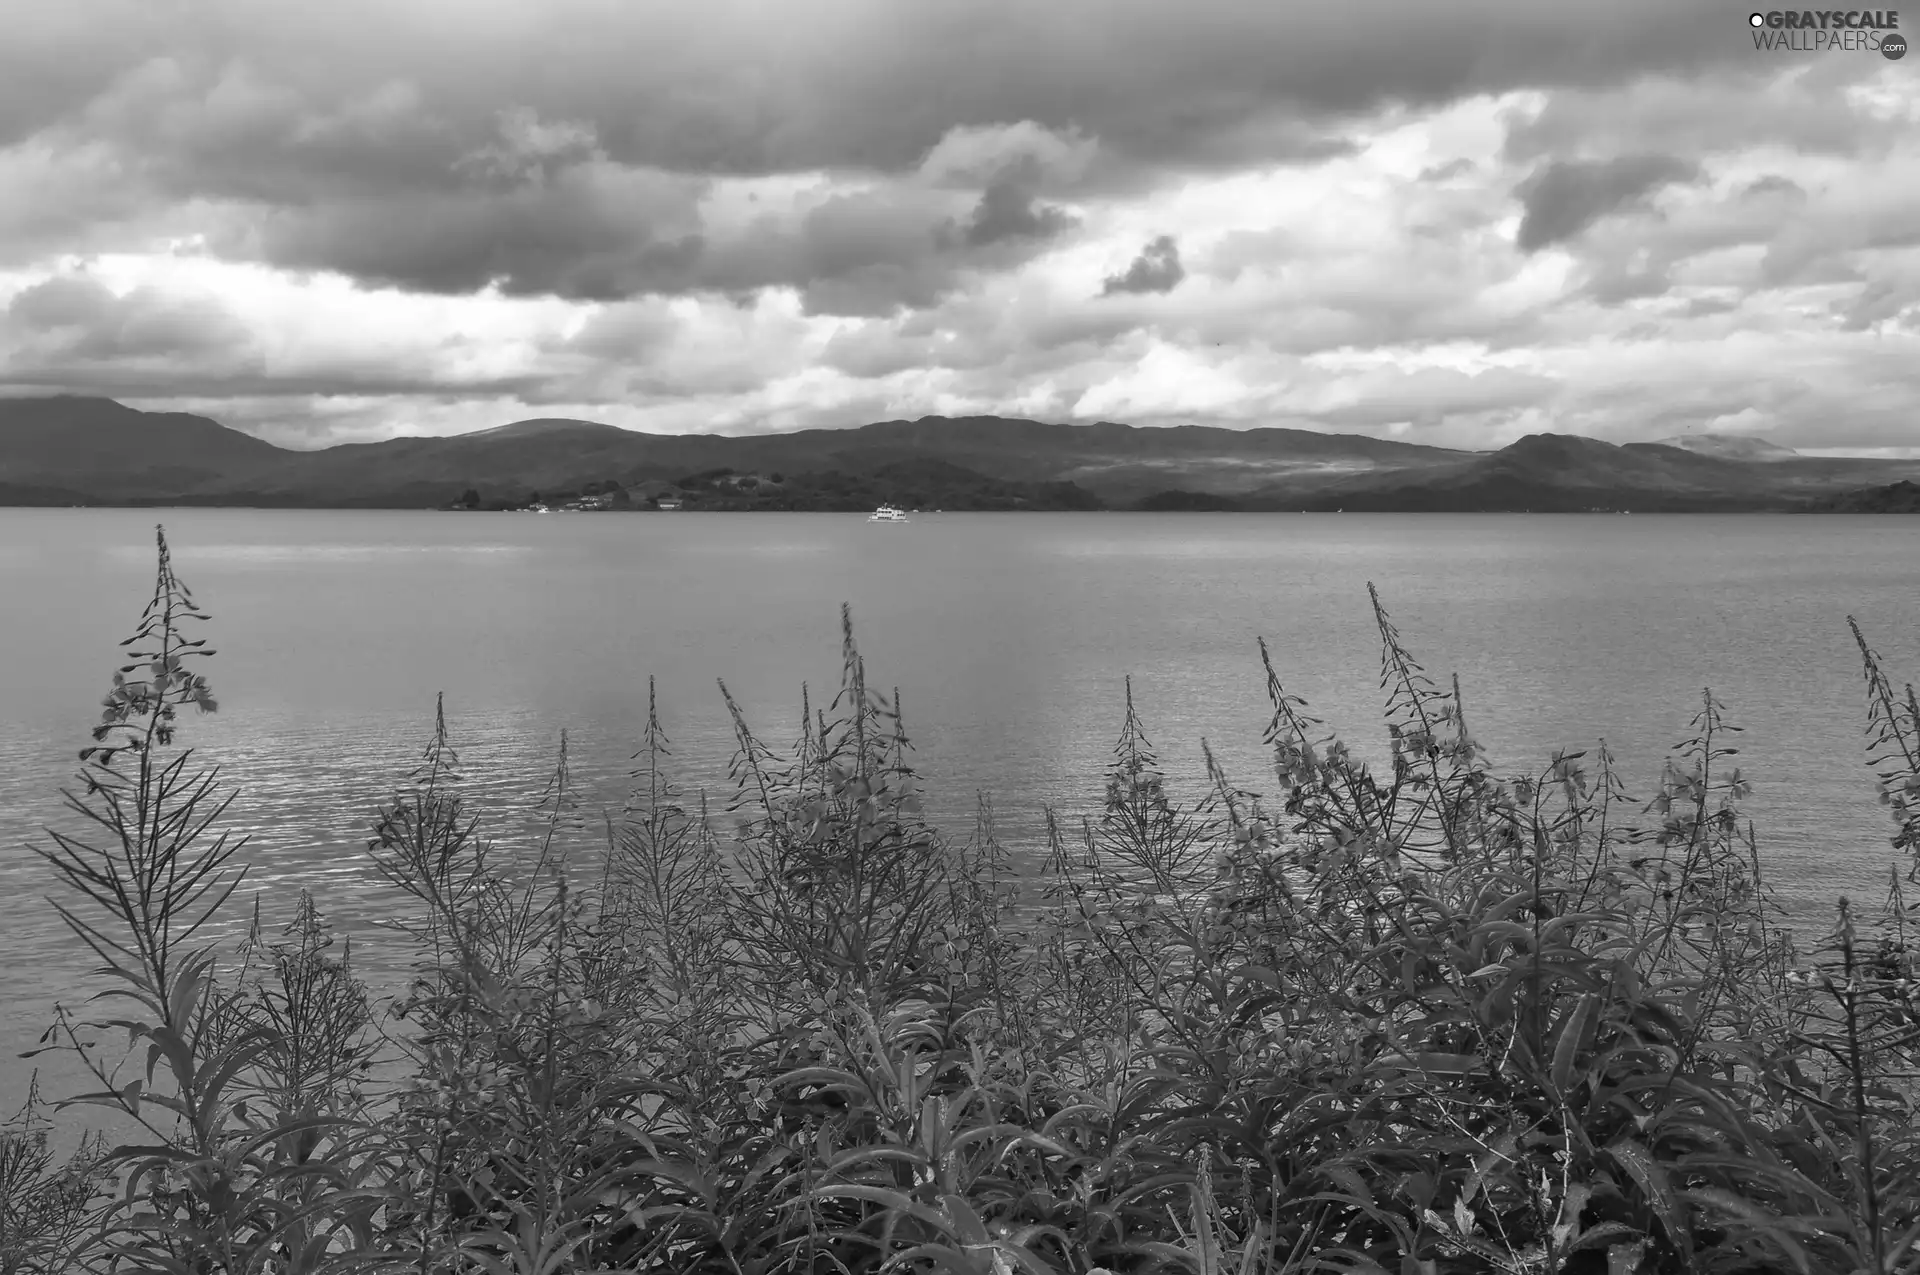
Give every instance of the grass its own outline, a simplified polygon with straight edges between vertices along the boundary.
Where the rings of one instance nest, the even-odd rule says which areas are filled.
[[[574,800],[564,736],[534,841],[497,843],[470,811],[443,714],[417,767],[374,815],[368,852],[415,962],[403,994],[375,997],[308,898],[278,932],[256,918],[237,948],[208,938],[244,878],[242,845],[219,831],[231,794],[178,738],[183,708],[213,709],[197,610],[160,538],[157,583],[68,797],[73,820],[42,849],[65,922],[98,959],[96,1017],[61,1017],[42,1045],[74,1052],[98,1084],[53,1106],[104,1105],[138,1135],[56,1160],[37,1098],[0,1136],[0,1272],[109,1271],[179,1275],[953,1272],[1389,1272],[1893,1272],[1920,1269],[1920,1141],[1915,1132],[1916,977],[1901,868],[1920,848],[1920,704],[1887,677],[1856,626],[1868,686],[1868,752],[1895,823],[1888,899],[1873,919],[1843,900],[1830,938],[1804,952],[1780,924],[1746,823],[1730,722],[1709,693],[1650,800],[1630,801],[1604,748],[1497,777],[1471,735],[1459,687],[1428,679],[1375,596],[1390,767],[1364,767],[1284,687],[1263,646],[1272,772],[1258,795],[1221,773],[1192,801],[1171,794],[1128,694],[1101,814],[1072,826],[1053,818],[1044,863],[1017,871],[983,802],[970,836],[948,838],[925,822],[897,697],[872,687],[846,621],[841,686],[829,704],[806,703],[793,746],[775,751],[727,697],[738,745],[724,804],[680,788],[664,724],[649,710],[626,808],[590,820]]]

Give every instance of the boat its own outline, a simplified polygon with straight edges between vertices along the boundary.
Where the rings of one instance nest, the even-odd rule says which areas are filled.
[[[868,522],[903,522],[907,520],[906,515],[902,510],[887,504],[881,504],[869,517]]]

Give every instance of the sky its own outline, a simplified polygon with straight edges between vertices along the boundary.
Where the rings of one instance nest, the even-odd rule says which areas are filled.
[[[1554,5],[1534,0],[1180,0],[340,0],[303,5],[242,0],[0,1],[0,394],[104,394],[143,408],[196,411],[292,448],[481,429],[528,417],[577,417],[657,432],[751,433],[939,414],[1307,428],[1484,449],[1545,430],[1627,442],[1705,431],[1757,435],[1816,454],[1920,454],[1920,53],[1895,61],[1871,47],[1758,50],[1747,7],[1673,0]]]

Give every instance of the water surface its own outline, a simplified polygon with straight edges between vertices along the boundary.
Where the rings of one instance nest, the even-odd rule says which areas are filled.
[[[1204,736],[1245,787],[1261,788],[1260,730],[1268,717],[1254,639],[1267,637],[1286,685],[1359,745],[1377,742],[1378,650],[1365,584],[1374,581],[1411,647],[1439,677],[1457,671],[1475,730],[1504,770],[1606,737],[1637,793],[1646,793],[1709,685],[1737,722],[1767,869],[1798,914],[1813,919],[1842,891],[1878,900],[1888,860],[1885,825],[1861,757],[1864,718],[1859,663],[1843,618],[1857,615],[1899,679],[1920,674],[1912,573],[1920,520],[1859,517],[1705,516],[940,514],[884,526],[843,514],[549,516],[326,511],[0,509],[0,643],[10,699],[0,727],[0,925],[9,962],[0,982],[0,1107],[17,1103],[27,1073],[14,1059],[88,967],[43,900],[50,877],[25,847],[45,825],[72,828],[58,795],[152,581],[152,522],[165,520],[179,572],[211,615],[217,716],[185,719],[184,738],[220,761],[240,794],[231,812],[269,910],[308,885],[343,928],[364,938],[392,904],[361,855],[373,810],[418,756],[440,691],[478,797],[504,813],[525,808],[541,790],[563,727],[587,808],[619,804],[653,675],[682,778],[721,797],[733,744],[717,678],[775,744],[794,736],[801,684],[830,693],[837,678],[840,602],[850,602],[872,680],[899,689],[935,811],[964,832],[978,791],[992,794],[1005,837],[1032,850],[1042,804],[1096,799],[1128,673],[1151,736],[1176,774],[1195,776]]]

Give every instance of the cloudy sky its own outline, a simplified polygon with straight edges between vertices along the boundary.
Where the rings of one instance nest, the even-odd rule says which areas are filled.
[[[1920,56],[1756,51],[1745,7],[1671,0],[1294,3],[1290,0],[614,0],[69,0],[9,6],[0,51],[0,393],[104,393],[141,406],[196,410],[292,447],[483,428],[530,416],[578,416],[647,430],[745,432],[979,411],[1063,420],[1299,426],[1482,448],[1546,429],[1628,441],[1702,430],[1760,434],[1805,450],[1920,449]]]

